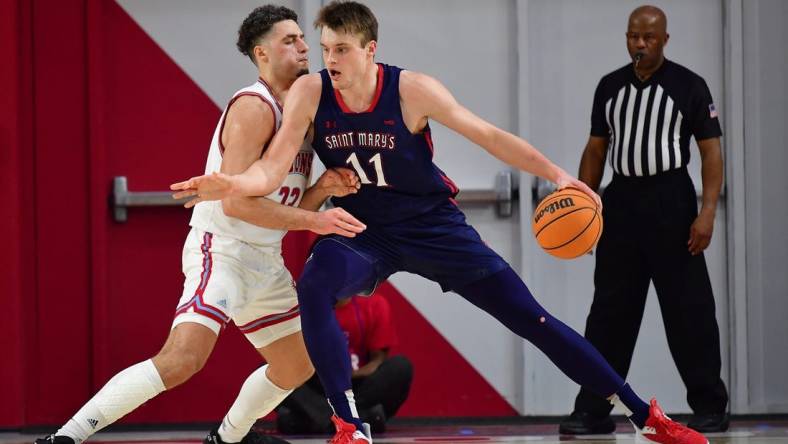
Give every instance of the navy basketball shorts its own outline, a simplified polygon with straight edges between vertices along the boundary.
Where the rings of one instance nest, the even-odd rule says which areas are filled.
[[[453,204],[448,201],[422,215],[390,225],[367,224],[367,229],[353,238],[332,235],[320,238],[313,249],[313,254],[331,254],[332,244],[337,242],[358,254],[372,267],[374,276],[364,293],[371,293],[376,285],[397,271],[405,271],[420,275],[439,284],[444,292],[456,290],[501,271],[509,266],[501,257],[484,243],[477,231],[466,222],[465,215]]]

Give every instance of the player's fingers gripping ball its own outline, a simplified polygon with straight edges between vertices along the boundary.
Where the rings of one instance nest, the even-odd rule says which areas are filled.
[[[569,259],[578,257],[593,249],[602,233],[603,225],[602,216],[596,204],[589,196],[575,188],[565,188],[549,194],[537,207],[532,218],[532,229],[538,243],[546,252],[558,258]]]

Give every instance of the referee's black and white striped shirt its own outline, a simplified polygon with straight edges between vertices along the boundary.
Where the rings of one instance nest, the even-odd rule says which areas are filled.
[[[609,138],[608,159],[615,173],[627,176],[652,176],[666,171],[685,167],[690,161],[689,143],[691,135],[697,140],[718,137],[722,134],[717,113],[708,88],[703,78],[686,68],[666,59],[660,68],[643,83],[635,75],[633,66],[629,64],[603,77],[596,88],[593,105],[591,135]]]

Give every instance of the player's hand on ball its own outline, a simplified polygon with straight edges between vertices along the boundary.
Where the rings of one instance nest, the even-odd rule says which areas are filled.
[[[356,233],[361,233],[366,227],[366,226],[342,208],[335,208],[325,211],[314,213],[314,221],[310,230],[320,235],[331,234],[338,234],[347,237],[355,237]]]
[[[190,197],[195,197],[184,204],[185,208],[190,208],[203,201],[209,201],[220,200],[231,195],[233,187],[233,177],[222,173],[215,172],[208,175],[193,177],[188,180],[170,185],[171,190],[176,191],[173,195],[173,199],[180,199]]]
[[[328,196],[341,197],[356,193],[360,187],[360,182],[354,171],[346,168],[333,168],[326,170],[317,181],[316,186],[323,190]]]
[[[593,199],[601,213],[602,208],[602,201],[599,195],[595,192],[583,182],[576,178],[564,172],[558,179],[556,182],[558,189],[570,188],[576,188],[589,196]]]

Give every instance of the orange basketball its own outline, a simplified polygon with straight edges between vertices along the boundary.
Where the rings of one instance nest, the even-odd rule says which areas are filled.
[[[537,207],[532,218],[532,229],[538,243],[546,252],[556,257],[564,259],[576,258],[590,251],[596,244],[602,232],[603,224],[601,214],[592,198],[576,188],[566,188],[552,193],[545,198]]]

